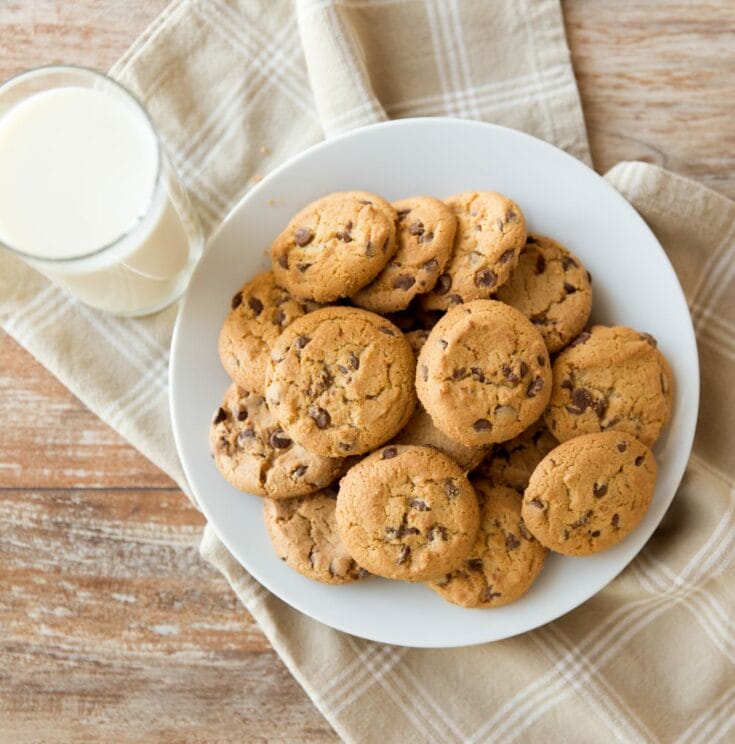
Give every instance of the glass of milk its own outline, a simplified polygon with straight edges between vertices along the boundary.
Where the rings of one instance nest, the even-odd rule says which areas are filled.
[[[187,196],[165,154],[159,138],[144,108],[126,89],[103,74],[84,68],[57,66],[28,71],[13,78],[0,87],[0,244],[92,307],[123,316],[141,316],[164,308],[182,294],[203,248],[202,230]]]

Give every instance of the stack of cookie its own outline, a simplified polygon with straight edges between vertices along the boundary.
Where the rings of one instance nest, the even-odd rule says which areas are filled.
[[[372,193],[353,192],[328,195],[301,210],[271,245],[272,269],[247,282],[234,297],[219,337],[220,357],[232,381],[210,427],[210,442],[215,463],[226,480],[242,491],[264,497],[266,525],[278,556],[307,577],[327,583],[345,583],[370,575],[425,583],[448,601],[467,607],[497,607],[521,597],[540,574],[548,548],[567,555],[589,555],[617,543],[638,524],[652,499],[657,467],[651,449],[670,415],[673,385],[668,365],[651,336],[626,328],[595,326],[585,332],[592,305],[591,278],[577,257],[550,238],[528,234],[522,210],[510,199],[494,192],[464,193],[443,201],[428,196],[391,203]]]

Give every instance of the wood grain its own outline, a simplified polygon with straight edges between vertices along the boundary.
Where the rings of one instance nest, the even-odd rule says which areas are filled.
[[[279,660],[255,624],[219,575],[199,559],[196,550],[203,519],[166,477],[87,410],[10,338],[0,333],[0,586],[0,733],[0,739],[14,742],[97,741],[333,741],[336,737]],[[562,3],[595,162],[602,172],[621,159],[642,159],[661,164],[735,198],[735,42],[732,2],[566,0]],[[121,3],[114,0],[0,0],[0,80],[39,63],[67,62],[107,69],[166,4],[166,0]]]

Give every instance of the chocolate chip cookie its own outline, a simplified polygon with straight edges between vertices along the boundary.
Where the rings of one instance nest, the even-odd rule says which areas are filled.
[[[225,370],[234,382],[246,389],[263,395],[265,368],[270,348],[285,327],[298,317],[317,307],[315,303],[298,301],[292,298],[286,290],[276,285],[273,272],[264,272],[245,284],[231,299],[231,309],[221,329],[218,343],[220,359]]]
[[[558,243],[550,238],[537,235],[529,235],[516,267],[507,282],[497,290],[496,298],[518,309],[537,327],[545,341],[550,353],[558,352],[582,331],[590,315],[592,304],[591,284],[586,270],[579,259]]]
[[[292,568],[308,578],[328,584],[342,584],[352,582],[369,574],[358,566],[348,551],[338,534],[335,515],[337,490],[329,488],[304,497],[282,500],[264,499],[264,519],[275,553]]]
[[[492,300],[476,300],[450,310],[433,328],[418,357],[416,386],[419,399],[430,415],[435,426],[451,438],[467,446],[482,446],[504,441],[517,435],[540,417],[547,404],[551,390],[551,370],[548,352],[541,335],[525,316],[510,306]]]
[[[263,397],[239,387],[233,383],[226,392],[222,405],[216,412],[210,427],[210,447],[217,467],[228,482],[239,490],[276,499],[290,498],[311,493],[327,486],[343,471],[343,459],[326,457],[307,451],[289,437],[269,410]]]
[[[509,604],[525,594],[542,570],[547,551],[531,534],[526,527],[521,516],[522,498],[515,490],[502,486],[492,486],[488,481],[481,480],[472,482],[481,504],[479,531],[474,545],[467,560],[460,567],[427,585],[449,602],[468,608],[491,608]]]
[[[415,405],[414,379],[415,361],[410,345],[398,328],[382,317],[361,309],[346,307],[330,307],[317,310],[296,320],[277,340],[272,350],[266,374],[266,395],[268,404],[285,431],[296,441],[311,451],[324,456],[337,457],[367,452],[394,437],[409,420]]]
[[[669,366],[652,336],[624,327],[594,326],[590,332],[581,333],[556,359],[553,366],[553,384],[550,402],[545,415],[547,426],[560,442],[583,434],[611,430],[630,433],[650,447],[655,443],[669,418],[673,401],[673,377]]]
[[[456,215],[458,223],[452,255],[445,271],[439,278],[434,290],[421,298],[422,308],[429,310],[445,310],[459,303],[491,297],[508,279],[517,262],[527,238],[525,219],[517,204],[503,195],[493,192],[467,192],[448,198],[446,202]]]
[[[353,295],[352,300],[354,304],[377,313],[388,313],[405,309],[415,296],[428,292],[433,288],[448,262],[452,251],[457,222],[455,215],[446,204],[432,197],[420,196],[394,202],[393,206],[398,216],[397,240],[398,248],[388,264],[371,283]]]
[[[522,494],[525,490],[531,475],[538,464],[558,443],[545,425],[542,418],[515,438],[492,446],[490,451],[482,462],[473,472],[473,476],[484,478],[492,485],[501,485],[510,487]]]
[[[578,437],[561,444],[544,458],[533,473],[523,499],[522,515],[527,528],[546,547],[563,554],[581,556],[599,552],[619,542],[639,524],[651,501],[655,486],[657,467],[654,455],[648,447],[629,434],[610,431]]]
[[[457,464],[443,454],[431,448],[400,445],[389,445],[375,452],[350,469],[340,482],[336,513],[338,530],[348,549],[358,563],[372,573],[389,578],[417,581],[436,579],[457,568],[468,555],[474,543],[479,523],[479,512],[477,498],[471,485]]]
[[[390,204],[377,195],[360,192],[341,192],[328,195],[308,205],[299,212],[274,242],[271,249],[272,264],[277,283],[287,289],[293,297],[324,303],[350,296],[369,283],[381,272],[396,250],[396,215]]]

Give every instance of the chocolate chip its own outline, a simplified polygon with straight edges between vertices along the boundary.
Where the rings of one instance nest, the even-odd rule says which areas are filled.
[[[434,238],[434,234],[433,232],[429,232],[424,234],[419,237],[418,241],[420,244],[424,244],[432,242]]]
[[[396,447],[389,447],[382,450],[381,457],[382,460],[391,459],[397,456],[398,452]]]
[[[573,267],[577,268],[577,264],[570,256],[564,256],[562,259],[562,263],[564,270],[568,270]]]
[[[543,255],[539,254],[536,261],[536,273],[539,274],[543,273],[546,267],[546,261]]]
[[[445,495],[449,498],[455,498],[460,495],[460,489],[452,479],[446,479],[444,483],[444,489]]]
[[[427,538],[429,542],[433,542],[436,539],[440,538],[445,542],[448,538],[448,532],[445,527],[440,525],[436,525],[430,529],[427,534]]]
[[[546,366],[546,360],[544,356],[542,355],[538,355],[537,358],[537,362],[541,368]]]
[[[243,441],[255,437],[255,433],[252,427],[249,427],[245,429],[238,435],[237,440],[239,446],[243,446]]]
[[[435,290],[437,294],[444,294],[448,293],[452,285],[452,279],[450,275],[445,273],[445,274],[440,275],[436,285]]]
[[[536,508],[542,510],[546,508],[545,504],[540,499],[536,498],[533,499],[529,501],[530,505],[532,505]]]
[[[505,379],[510,382],[515,383],[519,383],[520,379],[516,373],[512,369],[509,364],[503,364],[501,367],[501,371]]]
[[[570,343],[570,347],[574,347],[585,343],[591,336],[591,334],[587,332],[583,332],[575,339]]]
[[[486,419],[481,418],[475,421],[473,425],[474,430],[478,432],[490,430],[491,426],[490,422]]]
[[[438,259],[430,259],[430,260],[421,265],[419,269],[430,272],[436,271],[438,267]]]
[[[602,497],[607,493],[608,489],[607,484],[600,484],[600,486],[596,482],[593,486],[593,495],[598,498]]]
[[[314,237],[314,233],[311,229],[307,228],[298,228],[294,234],[294,241],[298,246],[302,247],[308,244],[312,241]]]
[[[505,221],[510,223],[511,222],[516,222],[518,218],[516,212],[512,210],[508,210],[506,213],[505,217]]]
[[[588,407],[592,406],[594,399],[591,393],[587,389],[581,388],[574,388],[571,393],[571,400],[573,404],[578,410],[577,415],[585,412]],[[571,411],[570,412],[575,413],[575,411]]]
[[[397,289],[407,290],[414,285],[416,281],[415,278],[406,274],[402,274],[395,278],[393,282],[393,287]]]
[[[503,226],[504,228],[503,222],[501,218],[497,218],[496,220],[496,224],[498,228],[498,229],[502,234],[503,230]]]
[[[420,530],[415,527],[409,527],[405,525],[401,525],[397,531],[396,535],[399,539],[407,536],[420,534]]]
[[[428,381],[428,369],[427,365],[422,365],[421,368],[422,379],[425,381]]]
[[[484,590],[483,597],[483,601],[492,601],[494,598],[502,596],[502,594],[498,592],[493,592],[493,586],[491,585]]]
[[[617,443],[617,448],[620,453],[625,452],[627,448],[627,444],[625,441],[621,441]]]
[[[366,256],[371,257],[374,255],[374,250],[372,244],[372,243],[369,239],[365,244],[365,251],[364,251]]]
[[[238,291],[233,297],[231,301],[231,309],[233,310],[237,308],[242,302],[242,291]]]
[[[327,411],[319,407],[314,406],[309,409],[309,415],[314,421],[316,425],[319,429],[324,429],[330,426],[331,422],[331,416]]]
[[[523,378],[527,373],[529,368],[526,362],[522,361],[520,365],[520,377]]]
[[[214,418],[213,423],[215,425],[228,419],[228,415],[227,411],[224,408],[220,407],[217,412]]]
[[[426,502],[421,500],[416,499],[409,502],[410,508],[415,509],[419,511],[430,511],[430,508]]]
[[[312,264],[307,262],[297,263],[297,268],[299,272],[304,273]]]
[[[520,546],[520,542],[514,534],[510,533],[506,537],[505,544],[506,550],[511,551],[519,547]]]
[[[292,472],[292,476],[297,477],[301,477],[308,471],[308,466],[304,465],[298,465]],[[330,495],[325,489],[325,495]],[[336,493],[334,497],[336,499]]]
[[[568,526],[573,529],[577,529],[585,525],[593,515],[594,512],[592,510],[588,510],[585,514],[573,523]]]
[[[353,242],[352,236],[348,229],[343,230],[345,231],[340,231],[336,233],[336,238],[340,240],[345,243]]]
[[[377,329],[381,332],[385,334],[390,336],[394,336],[396,335],[394,331],[391,328],[384,326]]]
[[[497,275],[489,269],[484,269],[475,273],[474,282],[477,287],[489,288],[494,286],[497,281]]]
[[[467,562],[467,566],[469,570],[475,572],[479,572],[483,570],[483,561],[480,559],[469,559]]]
[[[359,202],[365,205],[372,205],[372,201],[368,200],[359,200]]]
[[[411,210],[409,209],[405,209],[403,210],[399,210],[397,213],[398,220],[401,221],[409,214]]]
[[[499,259],[501,264],[505,264],[509,262],[514,258],[515,254],[514,250],[510,249],[502,253]]]
[[[463,301],[461,296],[457,294],[453,294],[448,297],[448,304],[451,305],[457,305],[462,304]]]
[[[531,398],[536,396],[542,389],[544,385],[544,381],[541,377],[537,376],[531,382],[528,386],[526,393],[527,397]]]
[[[297,349],[302,349],[311,341],[310,337],[301,335],[295,340],[294,344]]]
[[[416,235],[420,236],[424,234],[424,226],[422,222],[416,221],[409,225],[408,230],[409,234]]]
[[[438,338],[437,343],[442,349],[446,349],[448,346],[448,342],[444,339],[439,339]]]
[[[569,379],[565,379],[560,383],[560,387],[563,389],[570,389],[570,391],[573,387],[573,382]]]
[[[361,579],[366,577],[370,575],[369,571],[361,567],[360,566],[358,573],[358,579]]]
[[[640,334],[641,338],[654,348],[658,347],[657,346],[657,342],[655,338],[650,334],[644,332]]]
[[[406,545],[402,545],[400,551],[399,555],[396,561],[396,565],[402,565],[407,561],[410,554],[410,548]]]
[[[347,374],[350,372],[349,371],[346,366],[341,365],[337,365],[337,369],[343,374]]]
[[[570,284],[565,282],[564,285],[564,289],[567,294],[572,294],[576,292],[577,292],[577,288]]]
[[[359,369],[360,364],[359,359],[353,352],[349,352],[349,360],[352,367],[355,371]]]
[[[645,455],[639,455],[635,460],[635,466],[641,466],[645,458]]]
[[[484,383],[486,378],[482,370],[476,367],[471,367],[471,373],[472,377],[476,382]]]
[[[456,381],[464,379],[467,375],[466,372],[466,368],[455,368],[452,373],[452,379]]]
[[[382,252],[385,253],[386,253],[388,248],[389,242],[389,238],[386,238],[383,244],[382,248]]]
[[[590,533],[590,535],[592,538],[596,538],[600,536],[600,534],[601,534],[599,530],[595,530]]]
[[[522,519],[518,525],[519,531],[523,538],[529,541],[534,539],[532,535],[528,530]]]
[[[278,261],[279,265],[283,268],[287,269],[288,267],[288,255],[284,254],[284,255],[279,256]]]
[[[339,447],[344,451],[348,451],[352,449],[354,443],[344,442],[339,442]]]
[[[285,322],[286,318],[286,317],[285,313],[281,310],[279,309],[276,314],[275,317],[275,322],[277,325],[282,327]]]
[[[603,424],[602,427],[604,429],[610,429],[616,426],[620,421],[620,417],[614,417],[608,421]]]
[[[248,417],[248,413],[247,409],[240,409],[237,414],[237,420],[239,421],[243,421],[247,419]]]
[[[270,437],[270,442],[271,446],[277,449],[286,449],[290,447],[293,441],[284,433],[282,429],[278,429],[272,433]]]
[[[611,525],[612,527],[617,529],[619,525],[619,514],[615,513],[612,518],[611,521]]]
[[[250,297],[248,300],[248,304],[251,310],[252,310],[256,317],[262,312],[263,308],[263,304],[260,300],[255,297]]]

